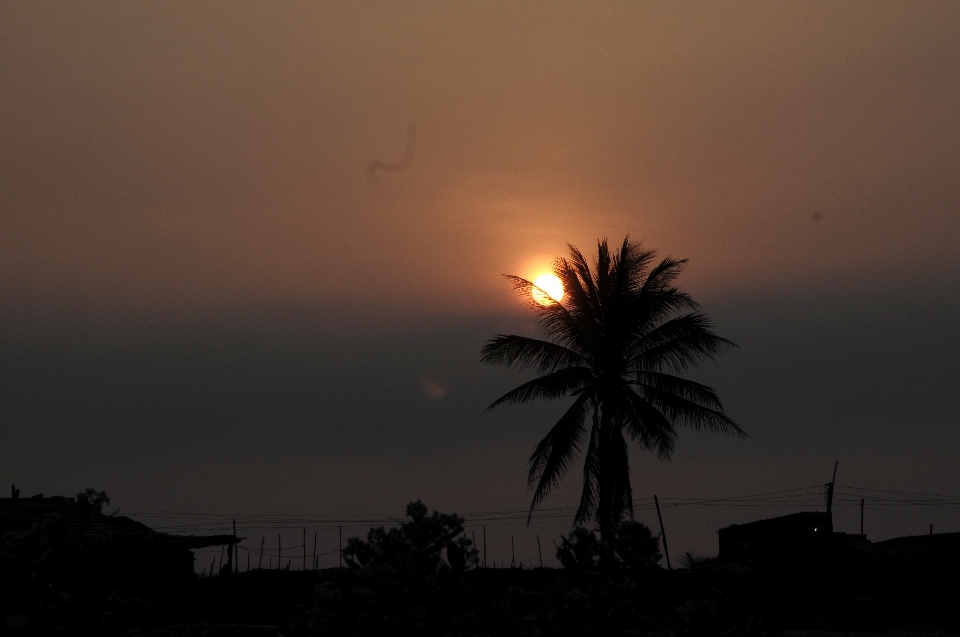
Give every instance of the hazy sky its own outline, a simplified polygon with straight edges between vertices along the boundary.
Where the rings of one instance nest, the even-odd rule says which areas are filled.
[[[449,511],[502,510],[526,506],[525,458],[562,404],[483,415],[482,408],[523,376],[478,365],[479,347],[497,331],[534,332],[500,273],[539,275],[569,242],[589,250],[599,236],[630,237],[692,262],[682,281],[740,348],[697,374],[719,388],[730,413],[751,436],[745,441],[686,435],[669,464],[635,453],[634,490],[679,495],[731,495],[826,482],[836,458],[846,485],[960,494],[960,122],[960,6],[956,3],[104,3],[7,3],[0,8],[0,478],[29,492],[70,493],[88,485],[108,490],[118,505],[228,512],[398,512],[412,498]],[[675,520],[678,548],[716,551],[715,528],[771,512],[726,509]],[[902,511],[879,520],[872,536],[922,532],[934,514]],[[416,122],[416,150],[408,169],[368,181],[366,164],[403,157],[408,122]],[[575,504],[577,477],[550,504]],[[938,529],[960,531],[960,516],[937,518]]]

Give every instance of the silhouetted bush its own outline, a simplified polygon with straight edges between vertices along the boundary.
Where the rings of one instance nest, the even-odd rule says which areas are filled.
[[[98,513],[102,512],[102,506],[110,504],[110,499],[105,491],[98,491],[92,488],[87,488],[86,490],[75,495],[75,499],[78,506],[82,511],[94,512]]]
[[[564,568],[578,570],[591,568],[599,566],[602,556],[611,557],[607,546],[597,539],[596,534],[581,527],[571,531],[567,537],[561,538],[561,543],[557,549],[556,556]]]
[[[654,536],[650,529],[641,523],[637,522],[625,522],[620,524],[613,540],[614,551],[621,564],[630,569],[639,569],[656,568],[662,556],[659,549],[660,541],[659,536]]]
[[[565,568],[579,570],[600,567],[605,569],[624,568],[631,570],[639,570],[657,567],[662,556],[659,550],[659,538],[654,536],[648,527],[638,522],[624,522],[619,525],[616,535],[609,541],[599,540],[594,533],[583,528],[576,528],[566,537],[561,539],[561,543],[557,550],[557,558]]]
[[[718,565],[718,561],[716,557],[712,557],[695,554],[688,551],[681,556],[680,561],[681,566],[691,572],[711,572],[716,570]]]
[[[463,534],[463,518],[435,511],[428,516],[426,506],[418,501],[407,505],[408,521],[388,530],[381,527],[369,530],[366,540],[351,538],[342,554],[350,568],[339,581],[323,583],[315,589],[313,601],[293,626],[294,630],[304,635],[447,634],[456,626],[459,634],[471,620],[469,611],[472,603],[472,590],[462,577],[463,573],[477,566],[477,551]]]
[[[369,530],[366,541],[352,537],[343,553],[346,563],[353,568],[380,568],[410,570],[423,574],[435,574],[444,568],[460,573],[477,566],[477,551],[470,540],[463,536],[463,519],[455,515],[443,514],[436,511],[428,517],[426,505],[419,501],[407,505],[406,512],[410,521],[388,530],[381,527]]]

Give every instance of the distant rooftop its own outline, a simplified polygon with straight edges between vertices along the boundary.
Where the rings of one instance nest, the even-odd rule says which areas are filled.
[[[111,539],[130,539],[153,538],[174,541],[185,548],[193,549],[239,543],[243,539],[231,534],[200,536],[173,535],[156,531],[142,523],[128,517],[104,513],[80,505],[74,498],[59,496],[45,497],[41,494],[28,498],[0,498],[0,532],[22,531],[53,524],[68,536],[81,537],[103,537]]]

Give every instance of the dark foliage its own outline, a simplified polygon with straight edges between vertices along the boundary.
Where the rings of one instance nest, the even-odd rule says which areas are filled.
[[[659,536],[654,536],[650,529],[641,523],[637,522],[620,523],[613,541],[615,552],[621,563],[628,569],[643,569],[656,568],[662,556],[660,549],[660,541]]]
[[[408,521],[389,529],[381,527],[369,530],[366,540],[351,538],[342,554],[350,569],[340,581],[324,583],[316,589],[314,601],[295,625],[299,633],[311,635],[349,635],[386,634],[411,631],[424,635],[441,634],[464,621],[470,602],[470,589],[462,575],[477,566],[477,551],[463,534],[463,519],[455,515],[434,512],[428,516],[426,505],[418,501],[407,505]]]
[[[594,533],[582,527],[577,527],[566,537],[561,539],[561,543],[557,550],[557,558],[565,569],[587,569],[599,566],[601,560],[605,555],[609,560],[610,554],[609,547],[597,539]]]
[[[421,501],[407,504],[406,513],[411,520],[388,530],[381,527],[369,530],[366,541],[352,537],[343,553],[346,563],[353,568],[412,571],[432,575],[446,569],[461,573],[477,565],[477,551],[463,534],[463,519],[455,515],[434,512],[428,516],[426,507]]]
[[[102,512],[102,506],[110,504],[110,499],[105,491],[98,491],[92,488],[88,488],[84,491],[76,494],[75,499],[78,507],[82,510],[99,513]]]
[[[644,614],[658,601],[650,592],[663,571],[655,567],[659,556],[657,539],[640,523],[624,523],[615,541],[599,541],[593,533],[579,528],[562,540],[558,554],[568,568],[563,570],[476,569],[476,551],[462,535],[462,519],[436,512],[429,516],[422,502],[408,505],[409,520],[396,528],[370,530],[365,541],[354,537],[343,552],[351,568],[317,587],[312,601],[292,627],[299,635],[340,635],[403,634],[432,635],[575,635],[582,636],[614,634],[644,625]],[[464,554],[467,568],[457,568],[460,558]]]
[[[659,538],[654,536],[648,527],[638,522],[626,522],[620,524],[614,537],[607,540],[598,539],[594,533],[583,528],[576,528],[566,537],[561,539],[561,543],[557,550],[557,558],[565,568],[577,570],[594,568],[613,569],[622,569],[633,571],[656,568],[662,556],[659,550]]]

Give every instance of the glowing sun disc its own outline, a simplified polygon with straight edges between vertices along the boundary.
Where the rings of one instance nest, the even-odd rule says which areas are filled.
[[[534,282],[535,287],[531,289],[532,298],[538,303],[542,305],[549,305],[562,300],[564,293],[563,285],[560,279],[552,274],[544,274],[536,279]]]

